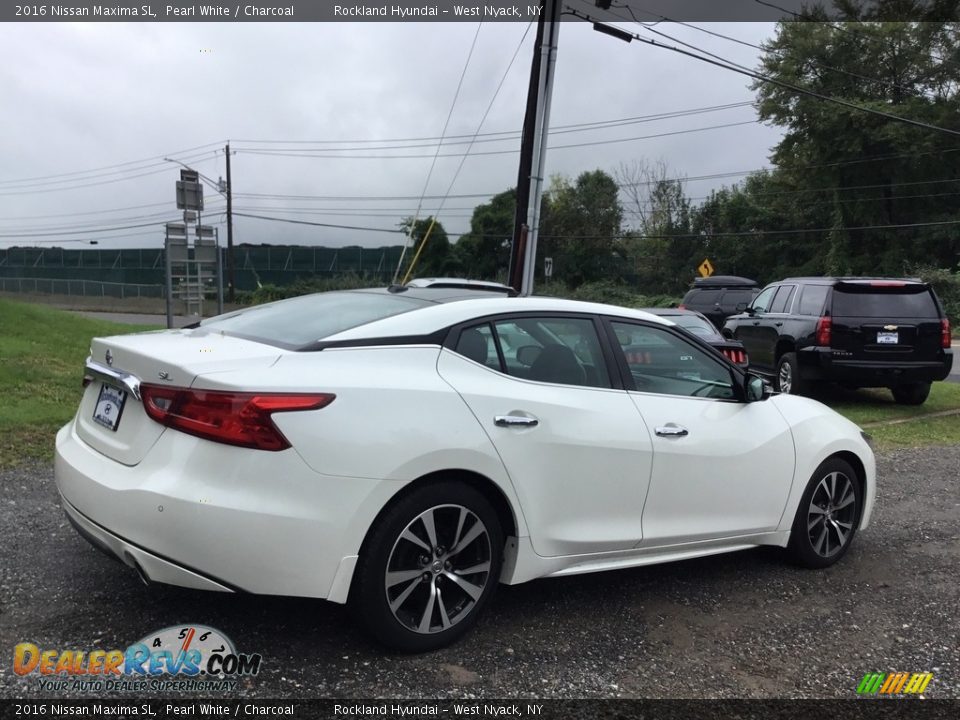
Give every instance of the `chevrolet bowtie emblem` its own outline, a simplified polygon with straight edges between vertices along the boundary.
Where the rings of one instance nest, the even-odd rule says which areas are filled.
[[[898,327],[899,326],[890,324],[891,325],[885,325],[883,329],[887,331],[894,331],[898,329]]]

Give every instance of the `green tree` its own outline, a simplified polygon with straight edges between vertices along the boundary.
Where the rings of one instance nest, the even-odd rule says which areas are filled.
[[[402,279],[409,270],[411,277],[428,277],[455,274],[454,259],[451,254],[451,245],[442,223],[431,216],[415,221],[410,217],[404,218],[401,223],[401,227],[411,239],[411,244],[407,251],[400,277]],[[422,243],[426,236],[426,244]]]
[[[960,198],[956,183],[960,176],[960,152],[954,135],[905,124],[802,94],[788,88],[758,81],[754,86],[758,94],[760,118],[787,130],[771,157],[783,179],[794,187],[794,200],[811,226],[831,228],[830,233],[813,234],[795,241],[804,247],[804,257],[823,257],[843,237],[849,270],[858,273],[902,274],[905,264],[922,259],[950,268],[956,261],[960,246],[955,228],[918,225],[960,218]],[[885,18],[913,4],[913,15],[920,18],[923,6],[911,0],[879,0],[867,13],[858,2],[837,2],[846,22],[784,22],[779,24],[775,39],[766,44],[760,71],[781,81],[863,106],[953,130],[960,130],[960,27],[959,23],[885,22]],[[860,230],[856,227],[910,225],[915,227]]]
[[[512,240],[516,207],[516,190],[511,188],[494,196],[489,202],[476,206],[471,217],[470,231],[462,236],[453,246],[453,254],[457,263],[470,278],[494,280],[505,277],[510,262],[510,245]]]
[[[582,283],[616,277],[625,269],[620,239],[623,211],[619,198],[619,188],[613,177],[601,170],[581,173],[574,183],[561,176],[553,176],[549,190],[543,197],[538,245],[538,258],[553,257],[554,277],[564,280],[573,288]],[[543,263],[538,261],[537,274],[542,275]]]

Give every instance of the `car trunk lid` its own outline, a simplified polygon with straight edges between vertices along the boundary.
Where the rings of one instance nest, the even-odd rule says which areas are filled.
[[[99,452],[125,465],[137,465],[165,431],[164,426],[152,420],[146,413],[136,391],[139,383],[189,388],[199,375],[237,370],[249,367],[271,367],[285,351],[272,346],[200,329],[167,331],[93,339],[87,367],[87,384],[76,419],[77,434],[88,444]]]

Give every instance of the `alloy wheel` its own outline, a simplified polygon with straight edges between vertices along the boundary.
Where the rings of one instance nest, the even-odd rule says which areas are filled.
[[[781,363],[778,374],[778,378],[779,390],[783,393],[789,394],[791,392],[792,384],[792,368],[789,362],[785,361]]]
[[[431,634],[445,631],[465,619],[471,612],[490,581],[492,562],[491,540],[487,527],[474,512],[460,505],[446,504],[432,507],[421,513],[407,525],[396,540],[390,553],[384,578],[384,588],[388,605],[395,619],[407,629],[422,634]]]
[[[856,495],[852,480],[842,472],[834,471],[823,477],[812,494],[807,516],[807,531],[812,549],[821,557],[828,558],[838,553],[845,547],[852,535],[857,511]]]

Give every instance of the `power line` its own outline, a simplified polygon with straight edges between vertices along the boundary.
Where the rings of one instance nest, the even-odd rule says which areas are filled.
[[[548,145],[549,150],[557,150],[613,144],[666,137],[748,125],[759,124],[761,120],[750,120],[654,134],[650,135],[559,145]],[[294,153],[283,151],[261,151],[241,150],[240,152],[255,155],[263,155],[277,157],[295,157],[317,159],[417,159],[435,157],[429,154],[381,155],[334,155]],[[519,149],[456,153],[447,153],[436,155],[441,158],[460,157],[468,155],[474,157],[515,154],[519,152]]]
[[[159,163],[154,165],[146,166],[136,169],[145,169],[151,167],[158,168],[147,172],[115,178],[59,187],[51,187],[41,184],[37,184],[27,189],[16,190],[0,189],[0,196],[7,196],[48,193],[74,190],[126,181],[159,174],[169,167],[167,163]],[[215,158],[198,159],[186,158],[195,164],[210,160]]]
[[[38,176],[16,179],[0,180],[0,185],[11,184],[20,184],[62,177],[68,177],[80,175],[84,175],[112,169],[151,162],[160,161],[165,156],[161,155],[143,159],[124,162],[87,170],[53,174],[54,175]],[[184,154],[208,148],[214,145],[218,145],[223,141],[218,141],[214,143],[210,143],[177,151],[173,154]]]
[[[165,161],[145,163],[138,161],[126,164],[133,166],[126,169],[112,170],[90,174],[84,177],[72,177],[60,180],[54,179],[31,182],[5,181],[8,186],[0,188],[0,192],[11,194],[6,192],[13,188],[30,190],[38,188],[69,189],[91,185],[101,184],[92,181],[115,176],[121,176],[136,172],[153,168],[161,168],[153,173],[161,172],[163,168],[169,167]],[[215,159],[217,153],[209,151],[202,153],[183,156],[197,164]],[[70,187],[57,188],[56,185],[67,185]]]
[[[753,100],[733,103],[637,116],[556,126],[549,131],[549,135],[558,135],[594,131],[696,115],[725,110],[757,106]],[[442,147],[471,144],[472,135],[458,135],[445,138],[415,138],[377,141],[373,140],[351,141],[355,143],[392,143],[424,141],[420,144],[384,145],[377,147],[345,147],[293,148],[285,152],[296,150],[303,153],[314,152],[325,152],[372,151],[434,147],[439,143],[426,141],[437,140]],[[521,131],[502,131],[494,133],[477,133],[475,143],[495,143],[521,139]],[[343,143],[348,141],[259,141],[259,144],[308,144],[329,145]],[[284,152],[284,150],[257,147],[256,141],[247,141],[255,144],[250,147],[241,148],[247,152]]]
[[[658,17],[665,21],[690,28],[706,34],[744,46],[763,51],[768,51],[768,49],[756,44],[690,23],[663,16],[641,8],[642,12]],[[916,94],[914,89],[905,87],[888,80],[859,74],[845,69],[834,67],[815,59],[810,59],[811,64],[827,70],[870,82],[882,84],[897,89],[902,90],[910,94]],[[648,28],[653,27],[634,18],[634,22]],[[617,8],[626,6],[613,6]]]
[[[365,227],[345,225],[322,223],[293,219],[234,212],[234,215],[244,217],[268,221],[272,221],[311,226],[356,230],[405,234],[405,231],[399,228],[393,229],[385,228]]]
[[[34,225],[25,228],[15,227],[0,227],[4,231],[9,232],[25,230],[29,232],[40,231],[49,231],[74,228],[81,229],[102,227],[104,220],[93,220],[88,222],[72,223],[64,225]],[[127,217],[111,218],[108,222],[115,223],[132,223],[151,220],[163,221],[170,216],[170,210]],[[208,213],[215,215],[223,211],[223,205],[217,204],[208,206],[202,213],[202,217]]]
[[[685,42],[653,28],[645,28],[651,32],[698,51],[693,52],[665,44],[653,39],[617,28],[626,36],[652,46],[672,51],[752,78],[756,80],[780,86],[791,91],[843,106],[858,111],[910,125],[951,135],[960,136],[960,131],[945,128],[921,121],[889,113],[794,85],[754,71],[696,46]],[[568,13],[592,23],[599,22],[588,15],[571,9]]]
[[[817,22],[822,22],[839,31],[853,36],[860,37],[861,33],[854,30],[855,24],[860,25],[864,24],[864,20],[836,22],[827,20]],[[787,9],[775,4],[761,0],[754,0],[756,3],[779,10],[801,20],[810,18],[810,16]],[[950,59],[931,53],[931,58],[944,64],[954,65],[960,68],[960,64]],[[881,21],[873,21],[879,25]]]

